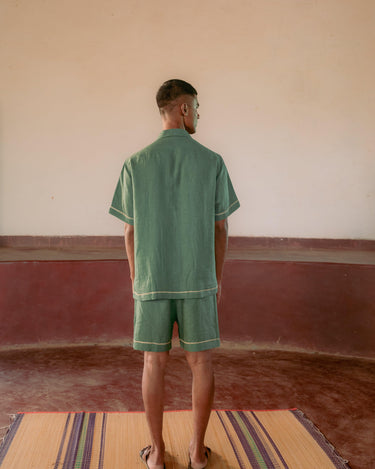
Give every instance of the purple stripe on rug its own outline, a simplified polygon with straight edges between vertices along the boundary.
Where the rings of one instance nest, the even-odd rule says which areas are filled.
[[[262,469],[249,443],[246,437],[243,433],[237,421],[234,416],[232,411],[226,411],[226,415],[227,415],[240,441],[247,456],[248,460],[251,464],[253,469]]]
[[[78,449],[78,445],[82,429],[82,426],[84,418],[84,413],[75,414],[72,431],[71,432],[67,450],[64,462],[62,469],[74,469],[75,462],[77,454]]]
[[[55,464],[54,469],[58,469],[60,465],[60,461],[63,449],[64,446],[67,433],[68,426],[71,418],[71,414],[69,413],[67,417],[66,421],[62,438],[56,460]]]
[[[107,415],[105,412],[103,415],[102,429],[101,436],[100,452],[98,469],[103,469],[104,465],[104,459],[105,443],[106,427],[107,419]]]
[[[246,469],[246,467],[243,462],[241,457],[235,444],[235,443],[231,437],[231,436],[224,421],[221,416],[219,411],[216,411],[217,415],[220,420],[225,432],[232,447],[235,455],[239,464],[240,468],[241,469]]]
[[[279,465],[275,466],[274,462],[271,458],[267,449],[263,443],[262,439],[259,436],[256,430],[246,416],[243,411],[239,411],[238,414],[248,431],[255,443],[265,463],[266,463],[267,469],[279,469]]]
[[[4,438],[2,445],[0,447],[0,465],[1,465],[7,453],[12,442],[21,423],[23,418],[24,414],[17,414],[15,419],[12,423],[7,433]]]
[[[350,469],[350,467],[347,460],[345,460],[340,456],[338,454],[333,446],[318,429],[303,413],[303,412],[297,409],[297,410],[290,411],[294,416],[303,426],[306,429],[316,442],[324,451],[334,465],[338,469]]]
[[[83,454],[82,463],[81,469],[89,469],[90,467],[92,451],[94,431],[95,425],[96,414],[94,413],[90,413],[89,418],[87,430],[86,434],[86,438],[84,450]]]
[[[275,443],[263,425],[257,417],[254,412],[251,412],[254,418],[257,422],[259,426],[260,426],[263,432],[266,436],[272,446],[282,463],[284,467],[284,469],[289,469],[289,467],[285,461],[281,453],[277,447]]]

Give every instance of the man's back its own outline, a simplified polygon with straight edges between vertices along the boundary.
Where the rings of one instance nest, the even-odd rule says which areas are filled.
[[[177,323],[180,346],[184,349],[193,377],[192,393],[193,411],[193,434],[188,449],[189,469],[201,469],[207,466],[211,451],[204,443],[206,429],[210,416],[214,393],[214,378],[211,349],[220,346],[217,302],[220,298],[222,275],[228,238],[227,217],[240,206],[222,158],[193,140],[190,135],[194,133],[199,119],[197,93],[194,87],[183,80],[174,79],[164,82],[157,92],[156,99],[164,129],[158,140],[125,161],[109,212],[125,222],[125,243],[134,298],[134,323],[133,348],[144,352],[144,365],[142,381],[142,393],[151,442],[140,451],[140,458],[148,469],[165,469],[165,444],[163,438],[164,378],[175,323]]]
[[[226,218],[239,206],[222,158],[218,155],[197,142],[183,129],[171,129],[163,131],[158,139],[147,147],[126,160],[111,208],[111,213],[134,225],[134,246],[136,270],[134,285],[134,298],[144,300],[167,298],[198,298],[214,294],[217,290],[215,267],[214,232],[215,221]]]

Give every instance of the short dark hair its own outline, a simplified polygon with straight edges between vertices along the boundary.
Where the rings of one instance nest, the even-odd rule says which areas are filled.
[[[185,81],[178,79],[172,79],[163,83],[159,89],[156,96],[156,100],[159,110],[179,97],[183,95],[187,95],[196,96],[197,92],[194,87]]]

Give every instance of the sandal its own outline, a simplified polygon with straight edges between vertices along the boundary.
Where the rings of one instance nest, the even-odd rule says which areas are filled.
[[[207,448],[206,446],[205,455],[207,459],[207,464],[201,469],[206,469],[208,466],[209,459],[211,455],[211,450],[208,446]],[[194,469],[191,464],[191,460],[190,455],[189,453],[189,460],[188,469]]]
[[[142,461],[145,465],[147,469],[150,469],[148,465],[147,460],[150,454],[151,450],[151,445],[150,445],[148,446],[147,446],[140,451],[140,457]],[[164,465],[164,469],[165,469],[165,463]]]

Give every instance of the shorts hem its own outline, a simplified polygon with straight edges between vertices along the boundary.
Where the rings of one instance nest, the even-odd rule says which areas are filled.
[[[172,348],[172,344],[171,343],[165,344],[161,344],[142,342],[133,341],[133,349],[136,350],[147,352],[163,352],[168,351]]]
[[[181,348],[187,351],[192,352],[196,352],[208,350],[215,348],[220,347],[220,339],[214,339],[212,340],[206,341],[199,343],[192,343],[194,344],[184,342],[180,340],[180,344]]]

